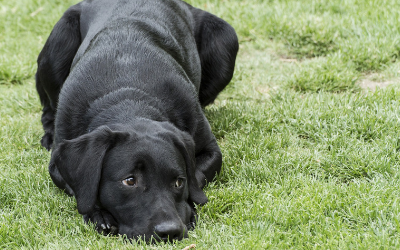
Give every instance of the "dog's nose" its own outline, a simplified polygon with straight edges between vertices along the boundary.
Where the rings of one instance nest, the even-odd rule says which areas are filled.
[[[176,240],[180,240],[183,238],[184,234],[184,226],[182,223],[171,221],[167,221],[169,222],[164,222],[156,226],[155,226],[154,230],[155,234],[159,237],[159,239],[165,242]]]

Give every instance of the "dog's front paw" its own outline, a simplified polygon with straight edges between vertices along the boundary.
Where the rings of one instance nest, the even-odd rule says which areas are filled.
[[[43,137],[42,137],[41,141],[41,145],[47,149],[49,152],[53,143],[53,134],[48,132],[47,131]]]
[[[195,229],[196,224],[198,220],[198,216],[196,212],[196,210],[193,204],[191,207],[191,213],[190,220],[188,224],[186,224],[187,229],[190,231]]]
[[[112,235],[116,235],[118,232],[118,226],[115,220],[111,214],[105,210],[99,209],[100,208],[95,208],[92,212],[87,214],[83,215],[83,218],[86,223],[90,222],[94,224],[97,231],[102,234],[107,235],[111,234]]]

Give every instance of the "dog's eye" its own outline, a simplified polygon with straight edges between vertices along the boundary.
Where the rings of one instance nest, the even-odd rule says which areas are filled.
[[[175,183],[175,187],[177,188],[181,188],[184,184],[184,179],[182,178],[178,178]]]
[[[128,186],[132,186],[136,185],[137,181],[135,177],[130,177],[122,181],[124,185]]]

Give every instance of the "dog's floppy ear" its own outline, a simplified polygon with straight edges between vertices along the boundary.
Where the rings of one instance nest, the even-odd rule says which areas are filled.
[[[127,137],[129,133],[123,132],[116,132],[105,126],[101,126],[93,131],[71,140],[67,140],[59,144],[57,148],[52,154],[52,162],[54,162],[62,177],[74,192],[79,213],[86,214],[92,210],[96,202],[97,198],[98,188],[102,170],[103,159],[109,147],[115,142]]]
[[[180,132],[179,140],[176,144],[182,153],[185,160],[186,165],[186,169],[187,179],[189,187],[189,200],[199,205],[204,205],[208,200],[205,194],[201,188],[195,176],[196,163],[195,162],[195,147],[193,139],[188,134],[184,132]]]

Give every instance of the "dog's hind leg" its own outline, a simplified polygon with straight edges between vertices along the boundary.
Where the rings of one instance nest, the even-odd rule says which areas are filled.
[[[42,106],[43,106],[42,113],[41,121],[45,132],[41,140],[41,145],[47,149],[48,150],[50,150],[53,141],[54,129],[54,124],[55,108],[51,108],[50,101],[45,91],[40,83],[40,81],[36,80],[36,86]],[[36,77],[37,79],[37,74]]]
[[[62,18],[58,21],[46,42],[37,60],[38,66],[36,77],[36,87],[43,107],[42,120],[43,128],[45,133],[41,140],[41,144],[49,151],[53,143],[54,129],[54,121],[57,105],[59,92],[65,80],[69,74],[71,65],[74,57],[81,43],[80,26],[80,8],[79,4],[72,7],[65,12]]]
[[[239,48],[238,39],[235,30],[225,21],[209,13],[196,8],[191,8],[195,21],[195,38],[201,62],[202,74],[199,95],[200,102],[203,107],[213,102],[217,96],[229,83],[233,76],[236,57]]]

